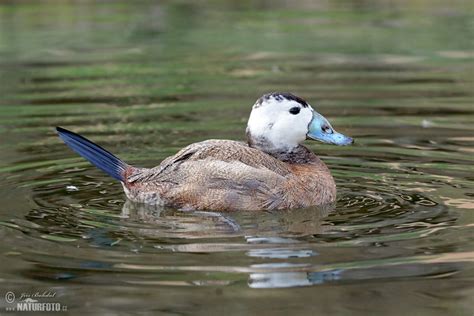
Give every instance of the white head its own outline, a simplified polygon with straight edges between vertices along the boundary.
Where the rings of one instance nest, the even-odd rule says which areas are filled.
[[[270,148],[259,148],[270,151],[274,150],[283,151],[290,151],[304,141],[307,137],[329,143],[340,145],[346,145],[352,143],[352,139],[334,131],[329,122],[312,108],[306,101],[289,93],[271,93],[263,96],[257,100],[253,107],[248,121],[247,132],[250,144],[259,147],[263,145]]]

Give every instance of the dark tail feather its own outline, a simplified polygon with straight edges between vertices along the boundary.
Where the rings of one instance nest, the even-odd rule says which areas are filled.
[[[56,127],[59,136],[71,149],[89,161],[98,168],[117,180],[124,182],[125,171],[129,166],[117,157],[103,148],[95,144],[82,136],[60,127]]]

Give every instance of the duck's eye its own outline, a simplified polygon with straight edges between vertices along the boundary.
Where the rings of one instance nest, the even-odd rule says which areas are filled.
[[[289,112],[294,115],[298,114],[300,112],[300,108],[298,107],[294,107],[290,109]]]
[[[327,125],[323,125],[321,128],[324,133],[332,134],[333,132],[333,130]]]

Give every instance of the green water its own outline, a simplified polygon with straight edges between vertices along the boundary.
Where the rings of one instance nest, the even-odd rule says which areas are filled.
[[[328,2],[252,1],[75,2],[71,1],[3,1],[0,9],[0,314],[13,305],[4,300],[5,292],[14,292],[17,302],[22,293],[54,291],[54,299],[73,313],[123,313],[145,311],[172,315],[229,314],[471,315],[474,308],[474,200],[474,5],[469,1],[332,1]],[[339,187],[336,207],[264,212],[186,212],[139,207],[126,202],[120,185],[71,152],[57,137],[53,127],[59,125],[86,135],[133,165],[152,167],[187,144],[211,138],[242,139],[252,103],[262,94],[273,91],[290,91],[306,99],[340,131],[357,139],[355,146],[343,147],[307,143],[329,166]]]

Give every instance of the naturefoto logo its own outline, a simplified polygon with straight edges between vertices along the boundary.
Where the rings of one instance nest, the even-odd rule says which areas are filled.
[[[5,295],[5,299],[6,303],[10,305],[6,307],[6,311],[23,312],[21,311],[30,312],[54,312],[67,311],[67,306],[57,302],[40,302],[41,299],[45,300],[46,299],[50,300],[56,296],[56,293],[48,291],[42,292],[29,293],[23,292],[17,299],[17,295],[12,291],[8,291]]]

